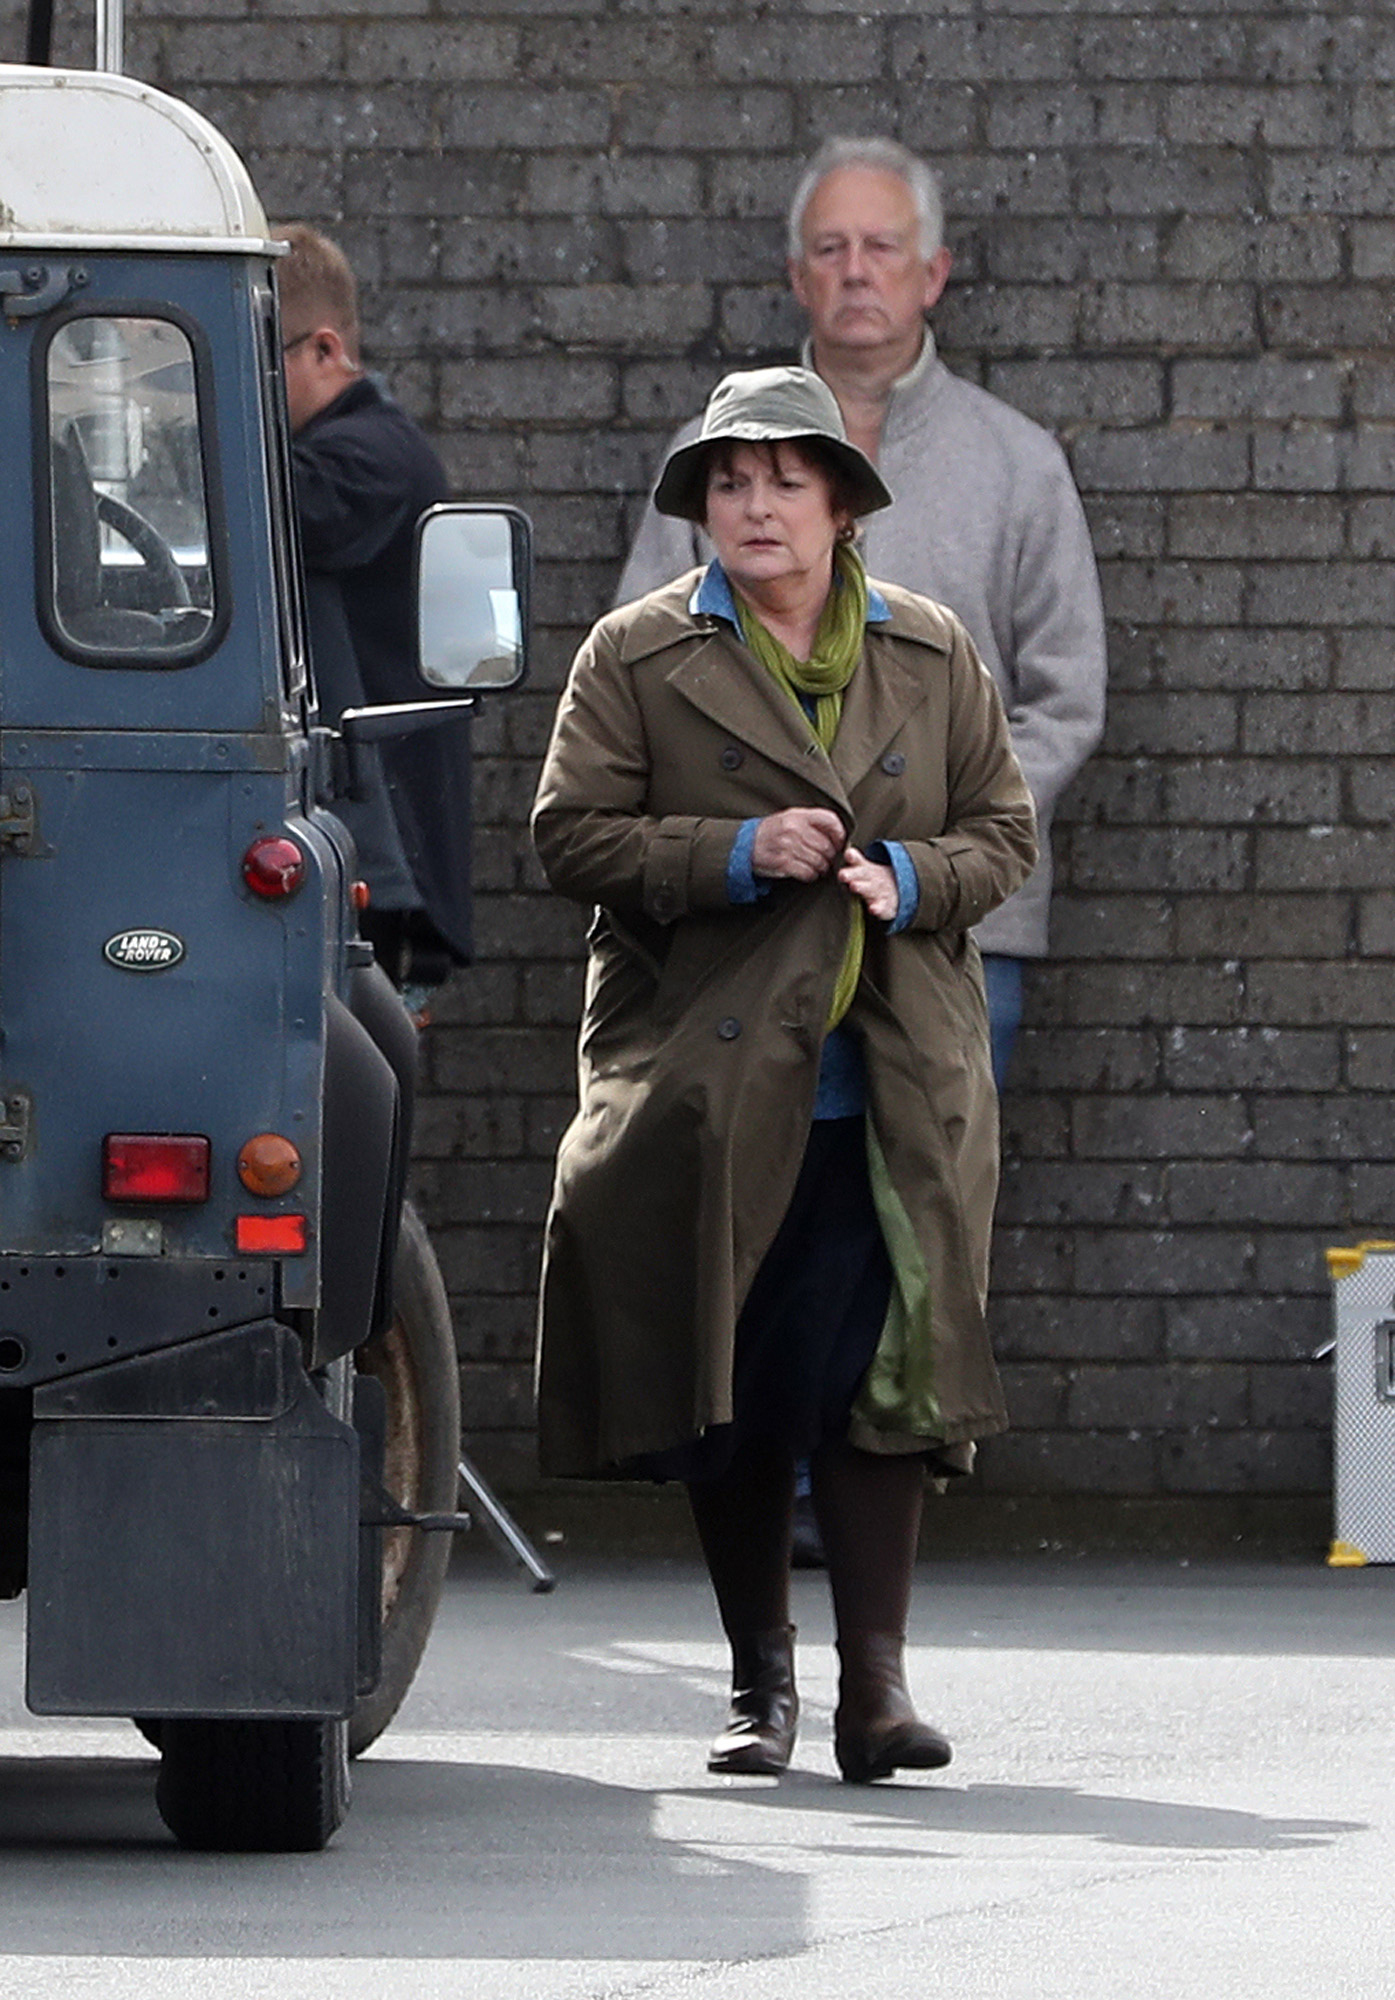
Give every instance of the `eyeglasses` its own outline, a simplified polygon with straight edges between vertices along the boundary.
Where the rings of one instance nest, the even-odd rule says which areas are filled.
[[[313,330],[309,330],[282,343],[282,351],[283,357],[289,354],[304,343],[313,337]]]

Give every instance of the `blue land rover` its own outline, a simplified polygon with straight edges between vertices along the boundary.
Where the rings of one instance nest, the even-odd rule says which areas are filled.
[[[131,1717],[159,1751],[159,1809],[179,1840],[205,1847],[318,1848],[343,1817],[349,1753],[383,1727],[409,1681],[430,1622],[448,1538],[424,1538],[410,1520],[454,1505],[457,1422],[454,1353],[441,1285],[419,1227],[399,1233],[414,1031],[356,931],[353,845],[334,813],[373,737],[440,719],[442,707],[521,676],[527,555],[520,519],[505,512],[441,509],[422,537],[422,703],[319,726],[306,670],[275,300],[275,245],[244,167],[216,130],[182,104],[119,75],[0,66],[0,400],[8,470],[0,481],[0,1401],[0,1595],[27,1591],[27,1702],[37,1713]]]

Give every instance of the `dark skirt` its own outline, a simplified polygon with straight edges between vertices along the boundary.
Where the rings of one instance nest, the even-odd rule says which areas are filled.
[[[682,1446],[632,1462],[625,1470],[635,1476],[693,1481],[721,1477],[738,1449],[759,1441],[802,1458],[823,1440],[846,1437],[852,1405],[878,1344],[889,1302],[893,1273],[873,1202],[867,1163],[865,1118],[860,1116],[814,1121],[789,1208],[753,1282],[735,1332],[732,1423],[716,1426]]]

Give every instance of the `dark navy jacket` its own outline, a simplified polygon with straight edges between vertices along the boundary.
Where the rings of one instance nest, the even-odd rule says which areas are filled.
[[[418,427],[376,381],[362,376],[303,426],[293,441],[295,487],[307,584],[311,656],[322,712],[332,722],[346,707],[421,699],[426,693],[417,677],[413,554],[415,525],[424,510],[448,496],[445,471]],[[468,719],[461,719],[381,746],[390,819],[382,797],[346,811],[376,910],[423,909],[459,962],[470,953],[470,747]]]

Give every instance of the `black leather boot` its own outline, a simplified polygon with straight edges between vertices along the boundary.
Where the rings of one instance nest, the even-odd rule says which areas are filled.
[[[842,1631],[837,1642],[841,1666],[838,1701],[834,1723],[835,1756],[844,1782],[864,1784],[890,1776],[897,1769],[938,1769],[950,1763],[953,1749],[945,1736],[917,1716],[904,1679],[903,1638],[894,1632]]]
[[[793,1746],[798,1711],[793,1672],[794,1629],[789,1623],[789,1558],[794,1486],[793,1454],[758,1444],[738,1452],[722,1478],[689,1485],[689,1499],[722,1621],[732,1652],[732,1700],[727,1725],[709,1749],[708,1769],[717,1773],[777,1775],[787,1767]]]
[[[796,1735],[798,1708],[793,1669],[794,1627],[732,1638],[733,1673],[731,1706],[726,1726],[710,1747],[706,1768],[715,1774],[778,1775],[788,1767]]]

